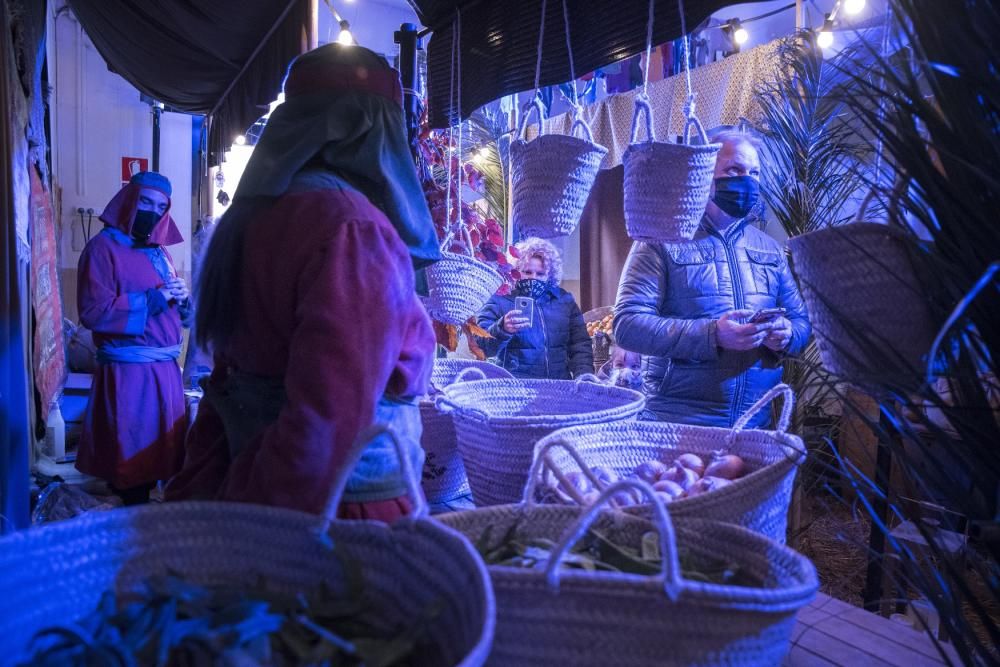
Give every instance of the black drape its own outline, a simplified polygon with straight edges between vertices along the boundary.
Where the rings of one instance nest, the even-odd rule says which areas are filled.
[[[411,0],[423,24],[435,32],[428,45],[428,80],[429,118],[432,127],[447,127],[451,113],[449,80],[451,76],[452,27],[456,17],[456,8],[461,9],[461,110],[463,118],[482,105],[504,95],[530,89],[534,84],[539,27],[543,0]],[[617,0],[609,2],[590,0],[567,0],[575,72],[578,76],[643,51],[646,44],[649,0]],[[544,0],[546,11],[540,84],[545,87],[571,79],[566,43],[562,0]],[[655,0],[653,44],[661,44],[679,37],[682,32],[677,0]],[[686,26],[688,33],[719,9],[732,4],[732,0],[684,0]]]
[[[220,152],[267,110],[267,105],[277,97],[285,70],[291,59],[308,48],[311,20],[309,0],[214,0],[206,3],[193,0],[160,0],[154,3],[129,0],[69,0],[70,6],[109,67],[142,92],[177,110],[199,114],[213,113],[209,138],[210,163],[218,164]]]

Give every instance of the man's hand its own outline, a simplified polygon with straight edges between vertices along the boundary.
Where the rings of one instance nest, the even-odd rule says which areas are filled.
[[[530,328],[530,323],[528,319],[521,316],[521,311],[516,309],[507,312],[503,318],[503,330],[510,334],[514,334],[526,329]]]
[[[717,321],[717,340],[719,347],[729,350],[744,351],[756,348],[764,342],[774,325],[774,321],[751,324],[742,324],[738,322],[738,318],[745,318],[753,315],[754,310],[734,310],[726,313]]]
[[[767,348],[775,352],[782,352],[789,346],[792,336],[792,326],[790,321],[784,317],[778,317],[770,322],[773,328],[768,333],[763,343]]]

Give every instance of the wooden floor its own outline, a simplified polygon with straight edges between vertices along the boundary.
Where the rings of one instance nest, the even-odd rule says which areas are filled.
[[[793,633],[792,648],[783,665],[796,667],[836,665],[840,666],[889,665],[896,667],[922,667],[948,664],[942,656],[930,637],[905,625],[882,617],[823,594],[818,594],[815,600],[798,614],[798,623]],[[960,663],[951,648],[945,645],[953,665]]]

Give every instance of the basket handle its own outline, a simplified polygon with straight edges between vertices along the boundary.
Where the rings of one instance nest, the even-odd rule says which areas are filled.
[[[461,220],[461,212],[459,212],[460,219],[456,224],[459,228],[465,242],[467,253],[470,257],[475,258],[475,253],[472,242],[471,235],[468,229]],[[448,252],[448,249],[455,235],[454,231],[447,234],[441,245],[442,252]]]
[[[560,574],[560,562],[572,546],[581,539],[603,509],[603,505],[612,499],[616,493],[629,489],[638,490],[649,500],[653,514],[653,521],[659,532],[662,563],[661,575],[665,593],[671,601],[676,601],[684,585],[681,572],[674,528],[664,503],[648,483],[638,480],[627,479],[614,483],[602,492],[598,500],[584,512],[578,521],[566,531],[559,543],[553,550],[545,571],[547,584],[553,589],[558,589]]]
[[[647,134],[647,141],[655,141],[655,137],[651,119],[652,113],[648,98],[644,93],[640,93],[635,96],[635,106],[632,123],[631,136],[631,144],[637,143],[639,127],[638,123],[640,112],[644,112],[645,120],[645,126]]]
[[[488,415],[482,411],[477,409],[462,406],[454,402],[443,395],[437,395],[434,400],[435,408],[440,412],[446,413],[449,412],[458,412],[466,415],[470,414],[485,421],[488,420]]]
[[[707,134],[698,118],[694,114],[688,116],[685,123],[684,136],[684,143],[687,145],[691,145],[690,132],[692,125],[696,129],[703,145],[709,145]]]
[[[463,381],[465,381],[467,376],[471,373],[478,374],[479,377],[475,379],[484,380],[488,379],[486,373],[481,369],[474,366],[470,366],[460,371],[453,379],[451,384]]]
[[[731,446],[737,434],[743,430],[752,418],[778,396],[782,395],[784,399],[776,430],[779,433],[785,433],[790,423],[795,402],[794,392],[789,385],[783,383],[775,386],[767,392],[738,419],[727,436],[727,445]]]
[[[582,131],[583,137],[588,143],[594,143],[592,132],[589,124],[581,118],[576,118],[571,126],[570,135],[574,136],[579,128]]]
[[[385,424],[377,423],[361,431],[355,439],[338,475],[333,484],[333,488],[323,514],[323,520],[320,528],[321,534],[326,535],[330,525],[335,519],[344,492],[355,466],[369,443],[381,435],[386,435],[391,439],[400,462],[408,493],[413,503],[413,511],[409,517],[416,519],[427,516],[429,510],[411,462],[395,430]]]
[[[574,379],[575,383],[578,384],[586,382],[597,384],[601,384],[600,380],[595,374],[591,373],[582,374]]]
[[[558,438],[542,444],[536,445],[532,464],[522,496],[522,503],[527,506],[535,505],[534,498],[538,480],[544,467],[546,473],[551,472],[563,486],[566,491],[576,502],[582,506],[586,504],[576,490],[569,483],[559,467],[554,464],[549,455],[550,450],[556,447],[560,447],[572,457],[583,473],[593,485],[595,489],[599,488],[599,481],[589,468],[575,447],[568,441],[562,438]]]
[[[528,121],[532,111],[537,111],[539,118],[539,136],[542,136],[543,132],[544,108],[540,100],[536,96],[522,108],[522,117],[518,132],[518,137],[523,139],[525,135],[528,125]]]

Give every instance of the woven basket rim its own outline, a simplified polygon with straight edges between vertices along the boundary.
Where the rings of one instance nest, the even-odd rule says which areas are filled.
[[[800,580],[797,584],[774,589],[707,583],[684,579],[678,602],[692,601],[720,603],[724,606],[746,606],[753,608],[761,604],[776,604],[796,608],[805,604],[814,597],[819,585],[814,565],[802,554],[761,534],[731,523],[686,516],[670,517],[678,536],[711,531],[713,535],[727,537],[742,544],[754,544],[761,549],[776,549],[797,566],[798,571],[787,570],[790,576]],[[559,573],[560,585],[593,586],[606,586],[613,589],[625,584],[651,594],[660,594],[668,601],[660,575],[644,575],[619,572],[564,570]],[[525,504],[518,503],[492,506],[440,515],[441,522],[450,526],[452,519],[462,523],[478,513],[506,513],[528,517],[534,508],[544,507],[548,518],[565,513],[568,526],[587,510],[578,506]],[[527,582],[544,581],[545,572],[511,566],[486,564],[486,568],[490,575],[500,574],[505,578]],[[616,522],[637,520],[645,524],[649,531],[657,531],[653,521],[646,517],[619,514],[613,510],[604,510],[601,514],[614,516]],[[552,539],[560,540],[560,534]]]
[[[469,418],[481,422],[486,421],[492,424],[503,425],[540,426],[566,424],[570,420],[574,420],[573,425],[584,425],[594,421],[602,421],[606,415],[624,411],[638,413],[645,404],[645,396],[640,392],[626,388],[584,381],[513,378],[505,379],[473,380],[451,385],[445,389],[444,396],[454,403],[452,394],[461,391],[473,391],[478,388],[502,386],[515,390],[535,387],[543,389],[553,389],[560,387],[589,385],[602,393],[621,396],[632,400],[623,401],[620,405],[582,412],[527,416],[514,416],[492,415],[476,407],[458,405],[454,410],[460,418]],[[478,416],[485,415],[485,420]]]

